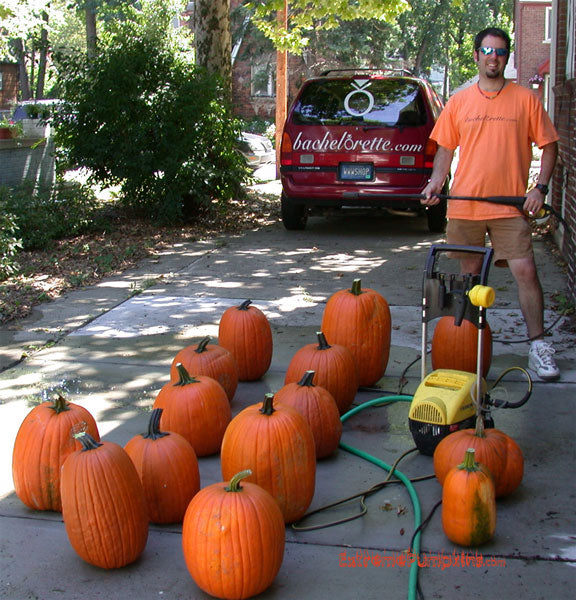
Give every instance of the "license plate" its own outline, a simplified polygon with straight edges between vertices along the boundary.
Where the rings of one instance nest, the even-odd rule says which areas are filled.
[[[373,164],[369,163],[340,163],[339,168],[339,179],[344,180],[369,181],[373,179]]]

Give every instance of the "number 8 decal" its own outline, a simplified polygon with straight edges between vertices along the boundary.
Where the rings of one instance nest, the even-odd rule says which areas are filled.
[[[344,107],[347,113],[353,116],[358,117],[363,116],[371,111],[374,105],[374,98],[370,91],[364,89],[370,85],[369,80],[354,80],[351,85],[355,88],[353,91],[349,92],[344,101]],[[360,113],[350,108],[349,103],[351,99],[356,94],[364,94],[368,99],[368,107]]]

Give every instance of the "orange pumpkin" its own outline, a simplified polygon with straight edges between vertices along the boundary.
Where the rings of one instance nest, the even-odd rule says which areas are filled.
[[[182,436],[174,432],[161,432],[159,426],[163,409],[158,408],[152,411],[147,432],[133,437],[124,447],[135,466],[143,486],[150,521],[154,523],[181,523],[190,501],[200,488],[200,475],[197,457],[191,444]]]
[[[204,375],[215,379],[225,389],[229,402],[233,399],[238,383],[238,369],[235,359],[227,349],[215,344],[209,344],[211,338],[207,336],[196,345],[188,346],[177,353],[171,364],[170,377],[172,382],[177,382],[180,376],[176,364],[182,364],[188,372],[197,375]]]
[[[227,480],[246,467],[253,472],[248,480],[259,485],[269,492],[278,502],[286,523],[290,523],[302,517],[310,504],[314,495],[316,466],[314,438],[309,426],[303,416],[290,406],[279,404],[274,406],[274,394],[266,394],[264,403],[248,406],[232,419],[225,433],[221,450],[221,465],[223,478]]]
[[[271,327],[265,314],[258,308],[252,305],[250,300],[246,300],[240,306],[228,308],[222,315],[219,326],[218,344],[230,351],[237,364],[239,381],[252,381],[259,380],[268,370],[271,363],[273,351],[273,343]]]
[[[496,497],[500,497],[508,495],[515,491],[522,481],[524,460],[521,449],[512,438],[500,430],[491,428],[485,429],[482,418],[478,417],[475,428],[459,430],[450,434],[441,440],[434,452],[433,458],[435,475],[441,484],[443,484],[448,471],[459,463],[464,452],[469,448],[474,448],[476,453],[476,459],[487,468],[494,480]]]
[[[460,326],[455,325],[455,318],[451,316],[444,316],[439,319],[435,327],[432,339],[431,360],[433,369],[454,369],[473,373],[477,373],[477,360],[478,328],[468,320],[463,319]],[[485,324],[484,336],[482,374],[485,378],[490,368],[492,356],[492,333],[488,323]]]
[[[191,501],[184,518],[182,533],[182,544],[185,561],[190,574],[198,586],[207,593],[218,598],[235,600],[249,598],[259,594],[270,586],[277,574],[283,561],[285,542],[285,529],[283,517],[278,505],[271,495],[258,485],[241,480],[251,474],[247,470],[234,475],[229,483],[223,482],[213,484],[202,489]]]
[[[285,377],[284,383],[287,384],[299,381],[306,371],[311,370],[315,372],[314,384],[322,387],[332,394],[340,413],[343,414],[348,410],[354,399],[358,389],[358,378],[355,361],[351,352],[347,347],[340,345],[329,345],[323,332],[317,332],[318,344],[306,344],[296,352],[290,362]]]
[[[283,404],[293,407],[305,418],[314,436],[316,455],[317,459],[324,458],[334,453],[338,447],[341,438],[343,427],[338,409],[332,395],[325,388],[313,384],[314,371],[308,370],[300,381],[287,384],[276,393],[275,397],[276,405]]]
[[[179,376],[178,381],[165,384],[156,397],[153,408],[164,408],[161,419],[161,427],[166,430],[180,434],[190,443],[198,457],[210,455],[219,452],[224,433],[231,419],[231,409],[226,393],[221,385],[214,379],[208,376],[190,376],[184,365],[178,364],[174,366]]]
[[[73,548],[82,559],[91,564],[106,569],[118,568],[134,562],[144,550],[147,540],[149,522],[143,488],[135,467],[125,450],[117,444],[110,442],[96,442],[89,434],[83,433],[78,436],[83,448],[69,455],[62,466],[61,479],[62,513],[67,535]]]
[[[465,453],[463,462],[451,469],[446,476],[442,492],[442,525],[445,535],[453,542],[462,546],[478,546],[490,540],[494,535],[496,524],[496,506],[494,486],[492,478],[483,465],[475,463],[475,450],[471,447]]]
[[[79,405],[68,402],[59,394],[53,402],[47,401],[33,408],[24,419],[16,436],[13,453],[12,468],[15,491],[20,500],[31,509],[61,511],[60,472],[62,464],[69,455],[82,446],[74,437],[75,433],[86,431],[98,441],[100,438],[96,422],[88,410]]]
[[[384,297],[374,290],[367,288],[361,289],[361,279],[355,279],[350,290],[339,290],[329,298],[325,307],[322,320],[322,330],[331,343],[346,346],[352,353],[356,363],[359,386],[372,386],[384,375],[389,357],[391,338],[391,318],[389,306]]]

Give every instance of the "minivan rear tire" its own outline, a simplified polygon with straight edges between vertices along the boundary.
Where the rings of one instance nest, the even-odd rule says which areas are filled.
[[[283,194],[281,195],[281,216],[283,224],[287,230],[304,230],[306,226],[308,218],[308,210],[305,204],[294,203]]]

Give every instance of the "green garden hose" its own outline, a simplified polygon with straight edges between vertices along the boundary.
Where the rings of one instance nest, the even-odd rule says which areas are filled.
[[[413,505],[414,513],[414,522],[416,534],[414,537],[413,546],[410,550],[415,554],[416,560],[411,564],[409,580],[408,600],[415,600],[418,586],[418,557],[420,549],[420,528],[422,520],[420,502],[414,487],[409,479],[402,473],[394,468],[394,474],[406,487]],[[341,422],[345,421],[362,410],[370,407],[386,405],[395,402],[411,402],[414,397],[406,395],[397,395],[377,398],[357,406],[341,416]],[[340,441],[339,447],[346,451],[362,458],[389,472],[392,470],[392,466],[371,455]]]

